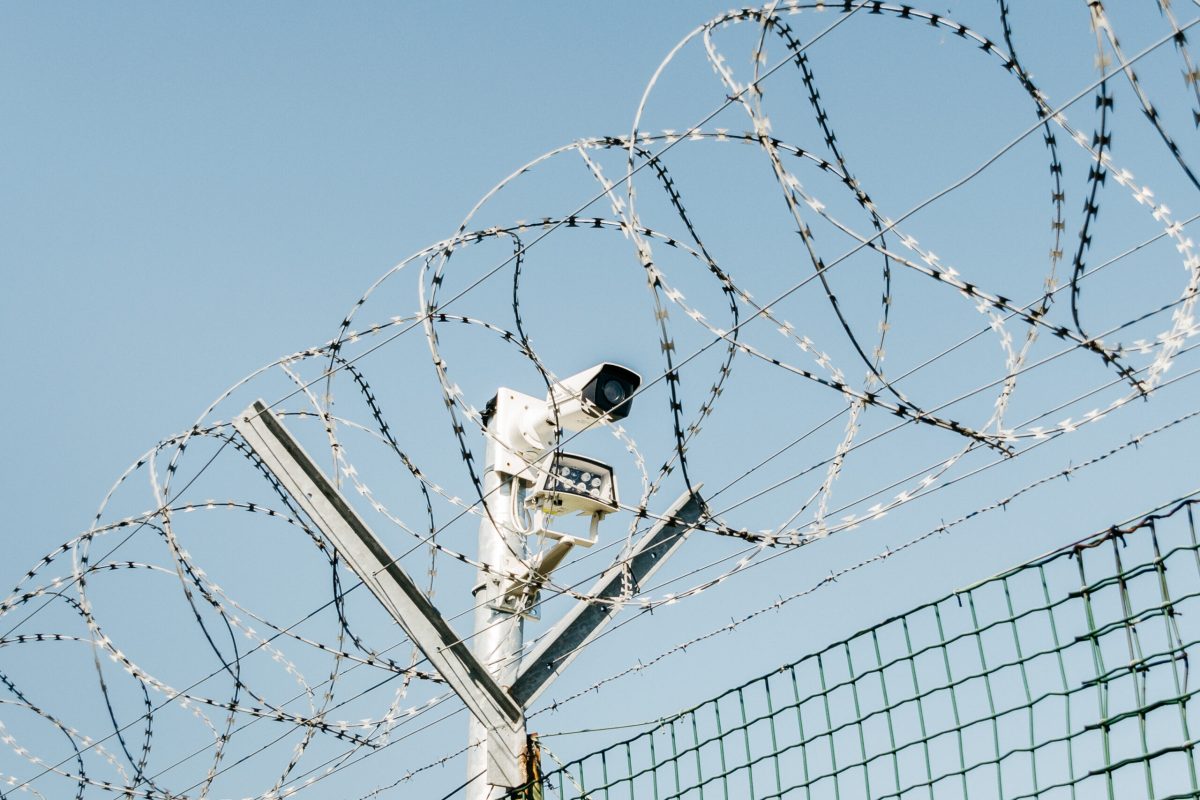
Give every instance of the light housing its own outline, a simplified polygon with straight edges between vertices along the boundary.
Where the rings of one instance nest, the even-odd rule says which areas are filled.
[[[537,481],[525,500],[529,508],[552,516],[576,512],[585,515],[603,515],[620,510],[615,475],[612,467],[590,457],[558,451],[553,453],[539,465]]]

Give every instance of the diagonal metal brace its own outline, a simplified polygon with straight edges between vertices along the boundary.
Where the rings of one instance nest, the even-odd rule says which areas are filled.
[[[519,767],[525,747],[524,712],[508,692],[499,686],[388,551],[265,404],[260,399],[234,419],[234,426],[269,470],[334,547],[335,551],[365,584],[488,732],[488,783],[509,788],[523,785],[525,778]]]
[[[555,627],[542,642],[522,663],[520,675],[511,690],[511,696],[523,707],[527,707],[566,667],[589,642],[598,636],[618,610],[618,606],[581,600]],[[674,502],[660,520],[639,539],[628,558],[613,562],[589,592],[590,597],[608,599],[621,597],[624,579],[624,562],[628,560],[628,574],[635,591],[641,590],[645,583],[685,540],[705,510],[696,485]]]

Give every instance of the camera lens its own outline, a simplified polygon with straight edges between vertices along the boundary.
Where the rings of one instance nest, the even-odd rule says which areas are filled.
[[[629,415],[634,401],[633,395],[641,383],[641,377],[631,370],[616,364],[604,363],[594,370],[594,376],[580,389],[581,398],[594,405],[589,409],[586,404],[582,410],[590,417],[601,417],[611,422],[623,419]]]
[[[610,408],[619,404],[625,400],[627,396],[626,388],[620,381],[610,378],[603,383],[601,387],[601,395],[608,404]]]

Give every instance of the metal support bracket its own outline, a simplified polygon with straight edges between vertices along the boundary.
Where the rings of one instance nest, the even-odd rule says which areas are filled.
[[[511,689],[511,696],[523,707],[528,707],[570,663],[588,642],[596,638],[620,607],[581,600],[555,627],[535,650],[523,661],[520,675]],[[621,597],[627,560],[628,576],[636,592],[681,545],[702,515],[704,506],[696,485],[692,492],[686,492],[674,502],[660,520],[637,541],[627,559],[615,561],[605,572],[589,592],[589,596],[604,599]]]
[[[236,417],[234,426],[274,476],[334,547],[337,553],[370,590],[487,731],[488,757],[487,782],[495,786],[510,788],[522,785],[525,779],[520,769],[526,743],[523,707],[492,678],[432,604],[261,399]]]
[[[529,562],[529,568],[515,578],[506,580],[503,585],[504,591],[499,609],[518,614],[527,619],[540,620],[541,616],[538,601],[541,589],[551,574],[561,563],[574,546],[573,542],[568,539],[558,541],[548,550],[539,554]]]

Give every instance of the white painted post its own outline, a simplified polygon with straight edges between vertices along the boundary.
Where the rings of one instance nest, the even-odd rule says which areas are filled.
[[[475,632],[471,641],[473,654],[506,693],[518,678],[523,640],[523,618],[505,605],[504,577],[480,569],[473,592],[475,605]],[[488,437],[483,483],[486,513],[479,526],[477,559],[484,564],[491,565],[508,574],[520,574],[523,569],[524,536],[516,529],[513,513],[514,493],[519,478],[495,471],[496,447],[493,437]],[[490,785],[486,779],[489,731],[473,716],[469,722],[468,740],[472,745],[467,757],[467,800],[489,800],[503,796],[506,789]]]

